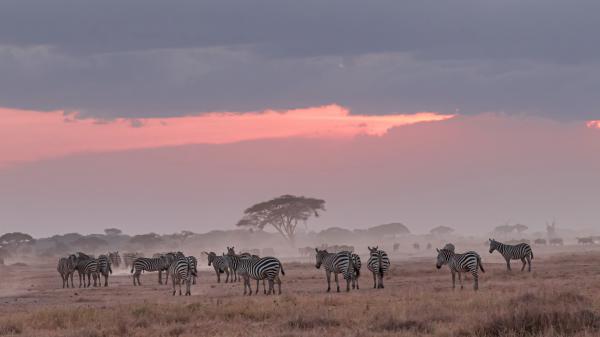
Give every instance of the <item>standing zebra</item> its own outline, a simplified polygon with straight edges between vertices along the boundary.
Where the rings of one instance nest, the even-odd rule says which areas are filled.
[[[73,276],[75,269],[77,261],[77,257],[75,255],[71,255],[68,257],[59,259],[57,270],[60,274],[63,282],[62,287],[64,288],[68,288],[69,284],[68,280],[71,279],[71,287],[74,288],[73,280]]]
[[[193,256],[188,256],[186,257],[192,268],[194,272],[192,275],[192,284],[194,285],[196,284],[197,272],[197,267],[198,261],[197,263],[197,258]]]
[[[133,252],[135,253],[124,253],[123,256],[123,261],[126,269],[127,269],[132,266],[133,266],[133,262],[138,258],[144,257],[144,254],[137,252]]]
[[[533,258],[533,253],[530,245],[526,243],[521,243],[514,245],[510,245],[504,244],[493,239],[489,239],[490,246],[489,253],[493,253],[495,249],[503,256],[506,261],[507,266],[507,270],[511,271],[510,260],[521,260],[523,264],[521,271],[524,271],[525,266],[528,265],[528,272],[531,272],[531,261],[534,257]]]
[[[368,247],[370,254],[369,259],[367,263],[367,268],[373,273],[374,287],[372,288],[384,288],[383,280],[385,273],[387,273],[390,267],[390,261],[388,256],[386,252],[378,249],[378,246],[372,248]]]
[[[172,262],[169,267],[168,272],[171,276],[173,289],[173,297],[176,293],[176,285],[179,285],[179,295],[182,295],[181,287],[182,283],[185,283],[186,289],[185,296],[191,296],[191,283],[192,279],[197,273],[195,266],[193,264],[192,260],[185,256],[181,252],[177,252],[179,253],[174,254],[174,258]]]
[[[474,281],[474,290],[478,290],[478,269],[485,273],[479,254],[473,251],[471,251],[461,254],[455,254],[454,250],[444,249],[437,249],[438,254],[436,266],[439,270],[444,264],[448,264],[452,274],[453,289],[455,289],[455,276],[457,272],[461,289],[463,289],[462,274],[464,271],[465,273],[469,272],[473,275]]]
[[[114,265],[118,269],[121,263],[121,256],[120,256],[118,251],[114,251],[116,252],[109,252],[108,255],[111,265]]]
[[[274,284],[277,283],[278,287],[278,294],[281,294],[281,280],[279,277],[279,271],[283,276],[285,273],[282,264],[277,258],[271,257],[264,257],[262,258],[254,257],[240,259],[239,267],[240,274],[244,279],[244,296],[248,287],[250,296],[252,293],[250,278],[255,279],[257,282],[256,290],[255,294],[257,294],[259,289],[259,281],[263,279],[263,288],[264,286],[264,280],[268,280],[269,284],[269,290],[267,294],[275,294]]]
[[[359,285],[358,281],[360,276],[360,271],[362,264],[360,257],[358,254],[352,253],[352,257],[354,265],[354,273],[352,281],[352,289],[359,289]]]
[[[320,250],[315,247],[316,255],[316,268],[320,269],[321,265],[324,265],[328,284],[327,292],[330,292],[331,288],[330,286],[331,280],[331,274],[333,272],[337,288],[337,292],[340,292],[338,277],[338,273],[342,273],[347,282],[347,291],[349,291],[349,286],[351,281],[354,277],[355,269],[352,257],[351,252],[344,251],[336,253],[330,253],[325,250]]]
[[[104,286],[107,287],[108,285],[108,280],[109,274],[112,274],[111,261],[108,256],[104,255],[100,255],[97,260],[98,267],[98,271],[104,278]]]
[[[78,252],[75,261],[75,266],[74,270],[78,271],[79,281],[79,287],[85,287],[89,287],[91,282],[91,278],[94,277],[94,286],[96,286],[97,270],[97,261],[93,257],[80,252]],[[86,276],[88,277],[88,281],[86,286]]]
[[[156,258],[139,258],[135,259],[132,265],[130,273],[134,273],[133,278],[133,283],[135,287],[137,279],[137,285],[141,285],[140,278],[140,274],[144,271],[152,272],[153,271],[162,271],[168,269],[170,265],[169,261],[165,255],[161,255],[160,257]]]
[[[218,256],[213,252],[208,253],[202,252],[207,255],[208,259],[208,266],[213,266],[217,276],[218,283],[220,283],[220,273],[226,273],[226,278],[225,283],[228,283],[230,273],[229,260],[224,256]]]
[[[233,282],[235,282],[239,281],[237,273],[238,265],[239,265],[241,256],[236,255],[233,246],[231,247],[227,246],[227,250],[228,252],[226,256],[228,260],[228,264],[230,268],[230,271],[233,275]]]

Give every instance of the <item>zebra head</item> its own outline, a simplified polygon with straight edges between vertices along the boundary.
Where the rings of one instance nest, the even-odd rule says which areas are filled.
[[[378,252],[378,246],[372,248],[369,246],[368,245],[369,252],[370,250],[370,255],[376,255]]]
[[[454,255],[454,251],[448,249],[442,248],[444,249],[436,249],[438,253],[437,259],[436,268],[439,269],[445,264],[449,262],[450,258]]]
[[[494,239],[489,238],[490,247],[489,252],[490,254],[494,252],[498,247],[499,246],[499,242]]]
[[[216,253],[212,252],[208,253],[204,252],[203,253],[207,255],[208,261],[208,266],[212,266],[211,265],[214,261],[216,257]]]
[[[315,258],[316,256],[316,262],[315,266],[318,270],[323,262],[324,257],[328,255],[329,253],[328,254],[327,250],[320,250],[317,248],[315,248],[316,253]]]
[[[233,256],[237,255],[235,253],[234,246],[231,247],[227,246],[227,252],[228,250],[227,255],[229,256]]]

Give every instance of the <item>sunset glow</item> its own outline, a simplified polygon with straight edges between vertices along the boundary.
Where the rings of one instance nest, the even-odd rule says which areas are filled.
[[[360,134],[378,136],[383,135],[392,127],[432,121],[442,121],[453,117],[453,115],[442,115],[432,112],[424,112],[408,115],[402,114],[373,116],[359,115],[351,115],[347,109],[337,105],[282,111],[269,110],[261,113],[211,113],[194,116],[163,118],[127,119],[121,118],[108,121],[77,118],[77,114],[66,114],[62,111],[48,112],[27,111],[10,109],[0,109],[0,132],[3,136],[3,141],[0,145],[0,165],[15,162],[36,160],[84,152],[110,151],[201,143],[217,144],[267,138],[300,137],[335,138],[349,138]]]
[[[600,129],[600,120],[592,120],[587,122],[587,126],[590,128],[593,128]]]

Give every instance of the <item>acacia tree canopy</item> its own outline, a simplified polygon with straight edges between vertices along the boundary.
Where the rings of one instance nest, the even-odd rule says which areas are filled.
[[[284,238],[294,243],[296,230],[298,223],[301,222],[305,223],[312,216],[319,217],[319,211],[325,211],[325,201],[320,199],[310,198],[300,196],[284,195],[273,199],[256,204],[245,210],[243,218],[237,223],[237,227],[248,227],[262,229],[269,225],[276,229]]]

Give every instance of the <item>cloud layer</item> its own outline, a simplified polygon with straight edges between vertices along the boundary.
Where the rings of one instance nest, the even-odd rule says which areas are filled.
[[[565,1],[551,0],[516,1],[468,0],[445,2],[427,0],[414,2],[380,1],[365,3],[357,0],[309,1],[208,1],[108,0],[91,4],[71,1],[8,0],[0,4],[0,106],[38,110],[58,110],[77,111],[83,116],[106,118],[122,117],[179,116],[198,112],[284,110],[307,106],[338,104],[349,107],[356,114],[410,113],[421,111],[472,113],[491,111],[519,114],[539,114],[561,119],[597,119],[600,104],[600,44],[596,43],[600,22],[597,18],[600,2],[588,0]]]

